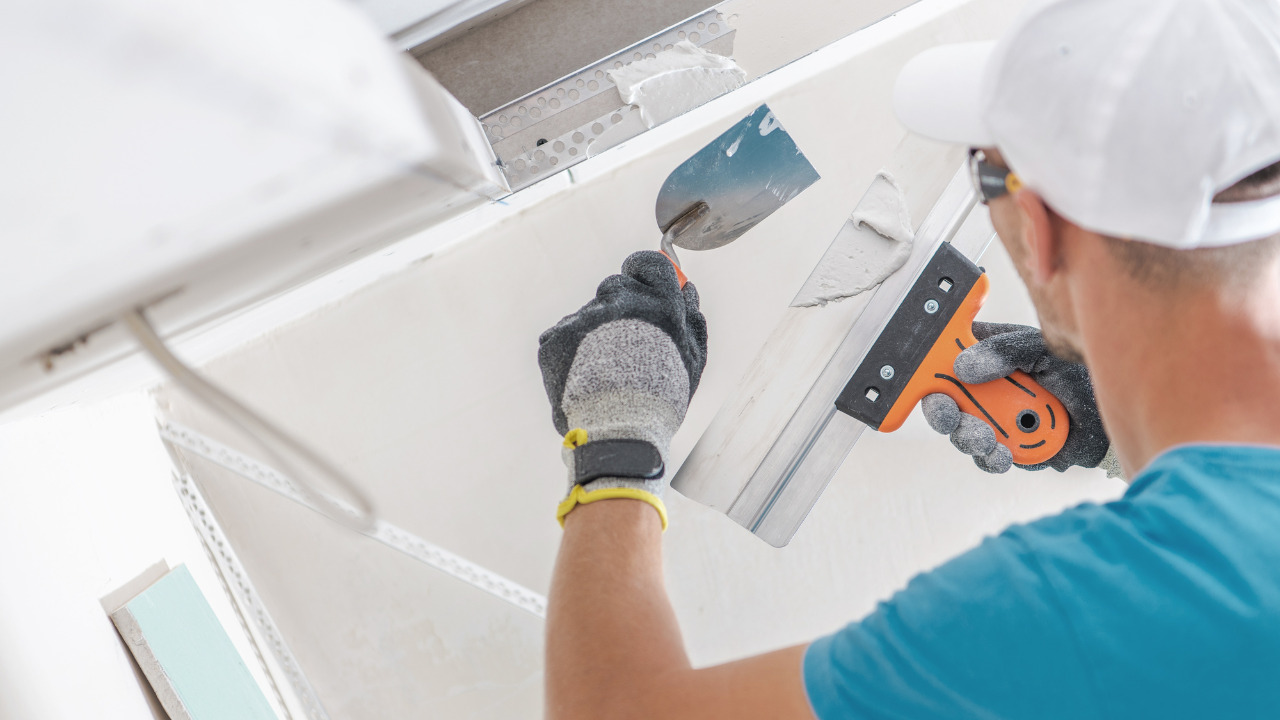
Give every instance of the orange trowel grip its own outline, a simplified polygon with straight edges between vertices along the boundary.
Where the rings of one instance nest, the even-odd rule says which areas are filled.
[[[688,281],[687,277],[680,267],[678,263],[669,255],[665,251],[659,250],[667,259],[671,261],[676,272],[680,287],[682,290]]]
[[[1019,372],[990,382],[974,385],[962,383],[954,375],[954,362],[961,351],[977,342],[972,332],[973,320],[988,295],[989,279],[984,273],[978,279],[905,387],[879,427],[880,431],[891,431],[900,427],[912,410],[927,394],[940,393],[947,395],[957,403],[961,411],[979,418],[992,427],[998,441],[1008,447],[1016,464],[1033,465],[1047,461],[1061,450],[1067,439],[1069,420],[1066,410],[1060,401],[1025,373]]]

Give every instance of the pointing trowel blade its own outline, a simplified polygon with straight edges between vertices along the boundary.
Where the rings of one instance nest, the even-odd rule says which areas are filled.
[[[819,175],[766,104],[761,106],[678,166],[668,177],[657,196],[656,218],[659,229],[664,232],[698,202],[706,202],[710,211],[703,221],[671,240],[678,247],[691,250],[713,249],[732,242],[819,179]]]

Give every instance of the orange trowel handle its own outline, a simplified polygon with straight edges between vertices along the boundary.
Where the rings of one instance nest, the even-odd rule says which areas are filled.
[[[675,260],[663,250],[659,250],[662,254],[670,260],[676,272],[680,287],[682,290],[688,281],[687,277]]]
[[[984,273],[976,282],[879,427],[882,432],[896,430],[924,396],[934,393],[942,393],[952,398],[962,411],[985,421],[995,432],[997,440],[1011,450],[1014,464],[1031,465],[1047,461],[1061,450],[1067,439],[1069,419],[1065,408],[1059,400],[1023,372],[1015,372],[1010,376],[978,385],[963,384],[954,377],[954,362],[960,351],[977,342],[972,332],[972,322],[988,295],[989,279]]]

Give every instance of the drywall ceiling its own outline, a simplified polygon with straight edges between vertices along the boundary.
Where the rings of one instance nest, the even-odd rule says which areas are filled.
[[[575,168],[573,176],[496,216],[498,221],[206,365],[209,375],[328,453],[369,490],[386,521],[544,594],[560,535],[552,510],[564,491],[565,474],[535,358],[538,334],[591,297],[597,283],[634,250],[657,247],[652,201],[667,172],[764,98],[824,178],[730,247],[685,258],[686,270],[700,289],[711,335],[708,366],[671,455],[678,465],[726,399],[855,203],[906,137],[888,106],[895,71],[916,52],[935,43],[990,37],[1006,22],[1007,3],[993,0],[920,5],[892,19],[877,39],[831,47],[785,83],[776,75],[696,110],[680,128],[660,128]],[[694,662],[711,663],[811,639],[865,613],[915,573],[937,564],[1012,521],[1030,519],[1086,499],[1116,497],[1123,487],[1098,472],[984,474],[915,416],[894,435],[866,433],[791,546],[774,550],[724,517],[672,493],[672,527],[664,538],[668,586]],[[196,454],[181,451],[263,601],[331,718],[431,717],[478,718],[536,717],[541,713],[541,619],[374,540],[360,537]],[[984,258],[994,288],[983,319],[1032,323],[1035,317],[1007,258],[997,249]],[[159,398],[166,416],[252,455],[256,447],[169,388]],[[937,157],[957,157],[955,148],[932,146]],[[934,182],[927,173],[901,182]]]

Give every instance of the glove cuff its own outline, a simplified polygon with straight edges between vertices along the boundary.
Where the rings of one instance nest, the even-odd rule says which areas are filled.
[[[665,474],[666,449],[646,440],[633,437],[598,437],[602,435],[612,436],[616,433],[594,433],[589,437],[587,431],[576,427],[564,436],[562,456],[569,471],[569,493],[557,508],[557,519],[563,528],[564,517],[577,505],[613,498],[637,499],[648,503],[658,511],[664,532],[668,524],[667,512],[661,498],[666,485]],[[579,461],[591,463],[595,466],[578,468]]]
[[[1130,480],[1125,476],[1115,451],[1114,444],[1109,443],[1107,452],[1096,467],[1105,471],[1108,478],[1111,479],[1118,478],[1127,482]]]
[[[668,526],[668,515],[664,504],[658,496],[637,487],[607,487],[589,491],[580,485],[574,485],[569,494],[557,507],[556,518],[563,529],[566,516],[579,505],[610,499],[629,499],[638,500],[650,504],[658,513],[664,533]]]

